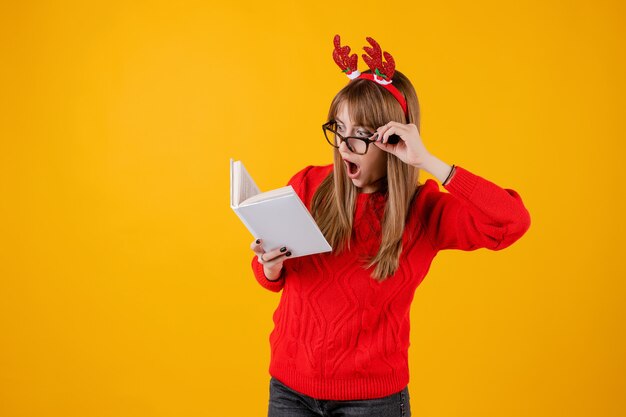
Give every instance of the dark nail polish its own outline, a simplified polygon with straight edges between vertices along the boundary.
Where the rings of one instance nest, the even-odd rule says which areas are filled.
[[[287,257],[291,256],[291,252],[290,251],[286,253],[286,255]]]
[[[260,239],[257,239],[256,242],[256,244],[259,244],[260,243]]]
[[[280,252],[285,252],[286,251],[286,247],[282,247],[280,250]]]

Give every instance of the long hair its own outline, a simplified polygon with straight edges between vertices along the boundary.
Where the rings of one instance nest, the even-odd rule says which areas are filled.
[[[371,277],[381,282],[395,273],[399,266],[399,258],[402,251],[402,238],[410,206],[419,185],[419,169],[405,163],[392,154],[385,152],[387,156],[387,199],[381,224],[382,228],[381,244],[375,256],[365,257],[362,266],[366,269],[376,265]],[[354,79],[338,92],[331,103],[327,121],[334,120],[343,104],[348,104],[350,117],[354,124],[376,128],[390,121],[415,124],[420,129],[420,116],[418,99],[414,87],[406,76],[396,70],[392,79],[393,84],[405,97],[408,109],[408,122],[400,105],[390,92],[376,83],[365,79]],[[325,237],[334,249],[332,253],[336,255],[349,248],[353,226],[353,218],[358,192],[357,188],[346,174],[346,168],[338,150],[334,148],[334,167],[327,177],[323,180],[313,196],[311,206],[312,214]],[[371,69],[363,72],[371,74]]]

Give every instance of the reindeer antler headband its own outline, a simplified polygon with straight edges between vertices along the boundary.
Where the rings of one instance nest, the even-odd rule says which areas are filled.
[[[396,87],[392,85],[392,79],[395,69],[395,62],[391,54],[382,51],[379,44],[372,37],[366,37],[366,39],[373,47],[366,46],[363,48],[368,54],[362,54],[363,59],[373,73],[361,73],[357,68],[358,55],[354,54],[350,55],[350,46],[340,46],[340,37],[337,33],[334,38],[334,44],[333,59],[346,75],[352,80],[358,78],[368,79],[377,83],[393,94],[400,104],[408,121],[408,114],[406,101],[403,95]],[[383,56],[387,62],[383,62]]]

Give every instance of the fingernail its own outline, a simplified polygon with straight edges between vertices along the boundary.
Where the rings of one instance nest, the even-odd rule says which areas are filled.
[[[291,252],[290,251],[286,253],[286,256],[291,256]]]
[[[260,243],[260,239],[257,239],[256,242],[256,244],[259,244]]]
[[[282,247],[280,250],[280,252],[285,252],[286,251],[286,247]]]

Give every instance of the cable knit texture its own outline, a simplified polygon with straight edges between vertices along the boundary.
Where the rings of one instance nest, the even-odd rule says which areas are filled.
[[[329,253],[286,259],[279,280],[273,281],[267,279],[256,256],[252,258],[252,269],[259,284],[268,290],[281,293],[279,304],[273,315],[274,328],[269,337],[271,352],[269,373],[292,389],[318,399],[335,400],[371,399],[387,396],[402,390],[409,382],[408,354],[410,325],[409,321],[410,307],[416,289],[424,278],[437,252],[443,249],[475,250],[481,248],[500,250],[509,246],[521,237],[530,227],[530,216],[518,193],[511,189],[505,189],[457,165],[456,171],[442,192],[434,179],[428,179],[419,188],[413,200],[405,228],[399,270],[380,284],[369,276],[375,267],[365,270],[358,261],[363,254],[374,255],[381,243],[381,222],[387,197],[383,192],[358,193],[350,251],[337,255]],[[296,173],[289,181],[309,210],[313,194],[321,182],[334,169],[332,164],[324,166],[309,166]]]

